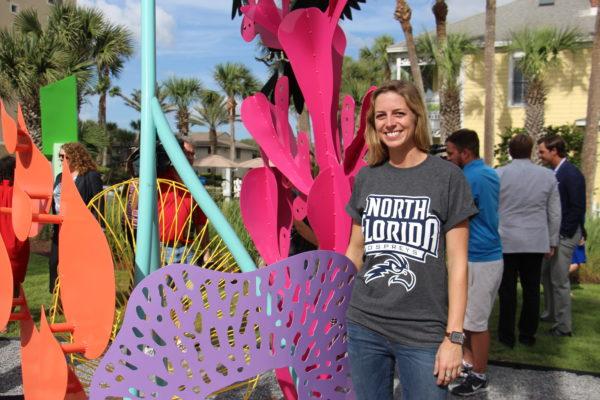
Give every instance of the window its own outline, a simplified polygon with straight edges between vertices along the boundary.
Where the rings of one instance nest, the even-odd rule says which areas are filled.
[[[14,3],[11,3],[10,6],[11,11],[13,14],[17,14],[19,11],[19,5]]]
[[[539,0],[539,6],[543,6],[554,5],[555,0]]]
[[[523,106],[525,102],[525,96],[527,87],[527,83],[525,78],[520,70],[517,65],[519,59],[523,57],[523,54],[516,53],[510,58],[509,67],[509,106]]]
[[[208,154],[210,155],[212,151],[212,149],[209,145],[208,150]]]
[[[236,148],[235,151],[236,149],[236,159],[241,159],[241,149]]]

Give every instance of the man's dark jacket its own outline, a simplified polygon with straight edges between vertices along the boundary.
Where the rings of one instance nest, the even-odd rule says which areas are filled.
[[[585,179],[581,172],[572,164],[569,161],[565,160],[556,173],[556,177],[559,183],[558,186],[560,195],[562,214],[560,234],[570,238],[576,233],[578,227],[583,228],[585,220],[586,199],[585,190]]]

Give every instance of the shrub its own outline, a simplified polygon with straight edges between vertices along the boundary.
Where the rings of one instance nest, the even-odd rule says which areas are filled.
[[[586,221],[586,229],[587,233],[586,248],[587,261],[585,266],[580,269],[580,278],[583,283],[600,283],[600,218],[591,218]]]
[[[581,168],[581,156],[584,134],[584,130],[580,127],[573,125],[562,125],[560,126],[547,126],[544,131],[544,134],[550,136],[559,135],[565,140],[568,151],[568,157],[571,162],[579,168]],[[500,141],[495,147],[494,153],[498,167],[509,163],[508,146],[511,138],[515,135],[526,132],[523,128],[517,128],[507,127],[499,135]]]
[[[230,224],[249,254],[258,266],[260,263],[260,256],[250,236],[243,223],[240,208],[239,199],[224,200],[220,205],[221,210],[225,218]],[[209,226],[211,230],[210,235],[213,237],[218,234],[214,231],[214,227],[211,223]]]

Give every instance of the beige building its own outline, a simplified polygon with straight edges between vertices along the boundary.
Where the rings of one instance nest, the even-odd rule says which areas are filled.
[[[211,155],[211,149],[208,132],[193,132],[188,135],[196,150],[195,160],[198,161],[210,155]],[[250,160],[261,156],[258,147],[240,141],[236,141],[236,151],[235,162],[238,163]],[[228,133],[220,132],[217,135],[217,149],[216,154],[229,159],[231,138]],[[200,173],[213,172],[208,168],[196,168]],[[244,171],[236,171],[235,176],[243,175]]]
[[[52,7],[57,4],[68,3],[75,3],[77,0],[0,0],[0,28],[9,28],[12,24],[16,15],[18,12],[28,8],[32,8],[36,9],[40,17],[40,21],[46,21]]]

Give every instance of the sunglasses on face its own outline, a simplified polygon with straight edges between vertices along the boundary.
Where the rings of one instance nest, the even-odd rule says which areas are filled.
[[[59,154],[58,157],[60,161],[62,161],[66,158],[69,159],[64,155],[66,154]]]

